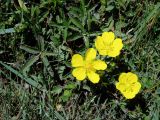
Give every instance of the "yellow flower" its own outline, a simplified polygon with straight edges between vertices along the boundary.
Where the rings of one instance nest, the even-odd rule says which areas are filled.
[[[89,80],[93,83],[98,83],[100,79],[99,75],[96,72],[96,70],[105,70],[107,68],[107,64],[103,61],[99,60],[96,60],[96,50],[93,48],[89,48],[86,53],[84,58],[79,54],[77,54],[73,55],[71,62],[72,66],[73,68],[74,66],[73,72],[72,70],[72,75],[78,80],[82,81],[83,80],[84,80],[87,76]]]
[[[127,99],[131,99],[135,97],[135,96],[139,91],[141,87],[141,85],[138,81],[138,78],[136,74],[129,72],[127,73],[121,73],[121,75],[119,77],[119,82],[116,83],[116,87]]]
[[[95,39],[95,44],[96,48],[98,51],[100,55],[107,55],[111,57],[115,57],[119,55],[120,54],[120,50],[121,50],[123,46],[122,39],[118,38],[115,39],[115,36],[113,32],[105,32],[101,35],[103,36],[97,36],[96,41]]]

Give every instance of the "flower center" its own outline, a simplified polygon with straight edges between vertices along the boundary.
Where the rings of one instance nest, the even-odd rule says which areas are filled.
[[[112,51],[113,51],[113,46],[112,45],[108,45],[107,47],[106,45],[106,50],[107,52]]]
[[[100,50],[105,50],[107,54],[111,51],[115,50],[114,49],[113,45],[111,44],[112,45],[107,45],[102,49]]]
[[[108,42],[110,43],[105,44],[107,43],[104,43],[105,47],[105,50],[108,51],[112,51],[113,49],[113,42]]]
[[[125,91],[132,92],[133,92],[132,84],[128,83],[126,83],[125,87]]]
[[[88,72],[94,70],[93,66],[92,61],[85,61],[85,68]]]

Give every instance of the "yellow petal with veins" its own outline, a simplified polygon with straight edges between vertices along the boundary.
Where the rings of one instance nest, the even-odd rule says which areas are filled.
[[[98,83],[100,79],[99,75],[93,71],[91,71],[87,73],[88,79],[93,83]]]
[[[83,57],[79,54],[75,54],[75,56],[74,54],[71,61],[72,67],[80,67],[84,65]]]
[[[76,76],[76,79],[81,81],[85,79],[86,77],[86,69],[82,67],[77,68],[73,69],[72,74],[75,78]]]
[[[108,56],[113,57],[115,57],[119,55],[120,54],[120,50],[113,50],[115,49],[108,51]]]
[[[127,73],[121,73],[119,77],[119,82],[122,83],[126,83],[127,77]]]
[[[101,36],[98,36],[95,41],[95,46],[97,50],[101,50],[105,49],[106,45],[105,47],[103,40]]]
[[[89,48],[86,53],[85,56],[85,60],[87,61],[91,61],[95,59],[96,57],[96,53],[97,53],[95,49],[93,48]]]
[[[121,93],[127,98],[125,99],[130,99],[134,98],[136,94],[132,92],[123,92],[125,93]]]
[[[116,38],[113,42],[113,46],[115,50],[121,50],[123,46],[122,39],[118,38]]]
[[[101,60],[97,60],[93,62],[93,67],[97,70],[105,70],[107,68],[107,64],[103,61]]]
[[[137,75],[130,72],[128,72],[127,76],[129,80],[128,82],[130,83],[134,83],[138,81],[138,79]]]
[[[109,45],[110,44],[114,41],[115,37],[115,36],[113,32],[104,32],[102,35],[103,40],[105,45]]]

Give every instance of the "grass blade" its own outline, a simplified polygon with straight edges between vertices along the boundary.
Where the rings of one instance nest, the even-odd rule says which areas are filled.
[[[56,111],[54,111],[55,116],[60,120],[65,120],[64,117],[63,117]]]
[[[23,80],[24,80],[31,85],[39,89],[43,88],[42,87],[40,84],[28,77],[23,76],[21,73],[10,66],[6,64],[1,61],[0,60],[0,64],[5,67],[5,68],[13,73],[19,77]]]
[[[20,6],[23,10],[27,12],[28,10],[23,1],[22,0],[18,0],[18,2]]]

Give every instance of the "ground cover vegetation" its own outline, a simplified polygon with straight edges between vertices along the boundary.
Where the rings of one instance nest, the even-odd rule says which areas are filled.
[[[0,120],[108,120],[135,120],[139,119],[148,120],[159,120],[160,116],[160,25],[160,0],[31,0],[0,0]]]

